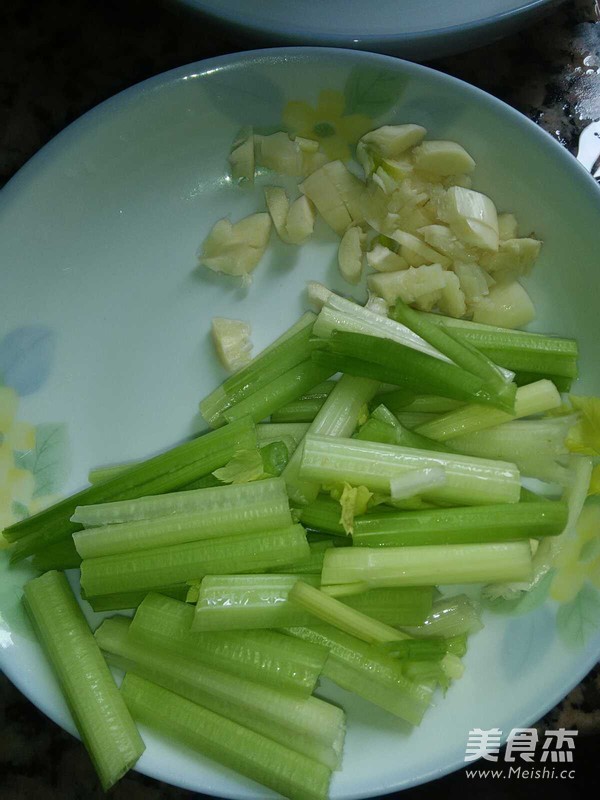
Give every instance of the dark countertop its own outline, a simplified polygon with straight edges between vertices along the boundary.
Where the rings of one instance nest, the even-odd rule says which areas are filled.
[[[0,8],[3,45],[0,51],[0,186],[11,177],[23,163],[59,131],[90,108],[132,84],[173,67],[204,58],[255,46],[259,43],[240,40],[211,23],[168,4],[149,0],[93,2],[89,0],[46,0],[42,3],[11,0]],[[523,33],[475,51],[435,62],[431,65],[483,88],[528,115],[574,153],[582,128],[600,116],[600,10],[594,0],[574,0]],[[42,795],[48,800],[92,800],[103,796],[83,747],[34,708],[4,677],[0,675],[0,796],[5,800],[25,800]],[[597,667],[563,702],[538,724],[541,729],[561,727],[578,729],[575,781],[544,781],[543,793],[578,799],[592,782],[600,739],[600,674]],[[403,793],[403,800],[427,800],[455,792],[465,798],[517,798],[531,795],[531,781],[469,780],[462,770],[438,781]],[[185,800],[198,796],[131,772],[111,794],[115,800]]]

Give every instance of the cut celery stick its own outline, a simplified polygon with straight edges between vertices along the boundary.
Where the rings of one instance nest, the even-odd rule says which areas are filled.
[[[560,406],[561,402],[560,394],[552,383],[546,380],[541,380],[517,389],[515,400],[515,410],[513,414],[476,404],[467,406],[441,416],[434,420],[419,426],[415,432],[435,440],[446,441],[453,438],[496,426],[509,421],[541,413]]]
[[[105,791],[117,782],[136,762],[144,750],[144,745],[83,615],[63,574],[51,571],[27,583],[24,589],[24,599],[40,640],[48,656],[82,739],[90,755]]]
[[[424,314],[420,313],[433,324],[451,329],[454,337],[460,341],[474,346],[495,362],[514,371],[538,373],[549,373],[572,378],[577,377],[578,344],[575,340],[562,338],[523,331],[502,328],[455,319],[435,314]]]
[[[537,381],[543,378],[551,381],[555,386],[559,392],[570,392],[574,379],[561,376],[545,372],[533,373],[535,372],[516,372],[514,380],[517,386],[523,386]]]
[[[132,462],[97,467],[89,470],[88,475],[88,480],[90,484],[96,484],[101,483],[118,475],[121,474],[131,467],[138,464],[140,460],[130,461]]]
[[[133,674],[127,674],[121,688],[122,695],[135,719],[167,736],[264,785],[294,800],[326,800],[331,772],[327,767],[228,719]]]
[[[289,590],[288,597],[290,602],[309,612],[319,620],[329,624],[368,643],[375,643],[393,641],[398,641],[408,637],[391,626],[376,620],[348,606],[336,599],[301,581],[297,581]]]
[[[534,502],[411,511],[388,513],[375,512],[356,518],[353,539],[353,545],[372,547],[466,544],[507,541],[559,535],[564,528],[567,517],[567,507],[564,502]]]
[[[81,562],[81,558],[78,554],[72,539],[68,538],[59,541],[42,549],[35,553],[31,561],[32,566],[41,572],[45,572],[51,570],[64,570],[78,567]]]
[[[365,378],[343,375],[334,388],[309,428],[308,433],[330,438],[350,436],[354,431],[363,408],[372,398],[379,386],[378,382]],[[298,505],[305,505],[316,499],[319,489],[319,484],[301,479],[299,473],[303,449],[301,445],[291,458],[283,474],[290,499]]]
[[[83,593],[81,594],[95,612],[101,612],[132,609],[137,608],[147,596],[148,592],[144,591],[138,591],[136,592],[125,592],[99,596],[87,599]],[[184,583],[158,587],[155,591],[165,596],[181,601],[186,601],[190,586]]]
[[[69,519],[77,506],[101,503],[169,492],[183,486],[225,464],[239,449],[251,449],[256,447],[256,434],[251,420],[246,418],[224,428],[184,443],[137,465],[111,479],[72,495],[47,509],[4,530],[3,535],[10,542],[19,540],[12,554],[12,560],[17,561],[52,543],[68,538],[79,527]]]
[[[295,575],[237,575],[233,576],[208,576],[201,582],[194,620],[194,630],[235,630],[313,624],[315,620],[313,616],[288,602],[288,592],[297,580]],[[375,620],[391,625],[417,624],[424,621],[431,610],[432,600],[432,590],[427,586],[406,588],[379,589],[343,598],[343,603]],[[304,575],[301,580],[317,588],[320,583],[320,575]]]
[[[417,428],[424,424],[438,419],[441,415],[435,413],[419,412],[412,412],[398,411],[395,415],[402,426],[409,429],[411,432],[415,432],[416,428]],[[464,403],[460,407],[465,408]],[[433,441],[432,439],[428,439],[428,441]]]
[[[250,631],[192,632],[191,627],[194,617],[194,608],[188,604],[150,592],[139,606],[132,621],[129,632],[130,636],[149,648],[156,643],[171,650],[174,654],[196,659],[199,663],[277,688],[308,696],[314,689],[327,657],[326,649],[306,643],[291,643],[283,635],[270,630]]]
[[[460,401],[452,400],[447,398],[430,395],[420,395],[415,397],[412,401],[404,406],[401,410],[409,412],[421,412],[437,414],[455,410],[461,406]],[[382,403],[387,404],[382,396]]]
[[[266,475],[280,476],[288,462],[290,455],[295,449],[295,445],[292,440],[290,447],[283,441],[276,441],[265,445],[259,450],[263,464],[263,468]]]
[[[446,640],[441,637],[433,637],[429,639],[418,639],[408,638],[401,640],[381,644],[381,649],[386,653],[398,659],[405,659],[415,661],[441,661],[448,651]]]
[[[323,585],[365,582],[371,588],[391,586],[413,586],[441,584],[481,583],[508,580],[527,580],[531,575],[531,549],[528,541],[457,545],[438,545],[379,548],[357,547],[332,549],[325,556],[322,575]]]
[[[191,512],[173,513],[153,518],[115,524],[106,524],[108,514],[115,510],[107,510],[102,527],[88,528],[74,533],[73,538],[78,553],[85,559],[161,547],[168,547],[195,541],[238,535],[242,530],[247,534],[283,528],[293,523],[283,482],[273,479],[195,491],[197,510]],[[102,506],[94,508],[102,514]],[[206,495],[204,504],[201,495]]]
[[[202,512],[207,514],[212,524],[230,510],[264,504],[265,506],[279,508],[287,505],[287,498],[284,481],[280,478],[273,478],[259,482],[169,493],[164,495],[141,497],[130,500],[76,507],[72,520],[91,528],[108,525]]]
[[[443,597],[434,602],[432,611],[423,623],[415,626],[403,626],[404,631],[415,637],[441,637],[450,638],[474,633],[483,627],[476,607],[471,599],[462,594],[450,597]]]
[[[309,341],[316,316],[311,312],[307,312],[289,329],[258,355],[245,367],[227,379],[200,403],[200,410],[203,416],[211,426],[221,425],[225,421],[222,416],[223,411],[266,386],[280,375],[308,358],[310,354]]]
[[[310,551],[302,526],[291,525],[285,528],[263,532],[250,533],[177,545],[125,553],[84,560],[81,566],[81,585],[87,597],[128,591],[151,590],[161,586],[200,578],[207,574],[222,574],[264,569],[309,559]]]
[[[318,366],[309,358],[285,372],[278,372],[277,377],[252,394],[223,411],[223,418],[229,423],[249,415],[255,422],[259,422],[267,418],[276,410],[299,397],[305,392],[333,374],[329,369]]]
[[[380,405],[372,411],[372,418],[385,422],[393,426],[396,432],[396,439],[395,444],[402,446],[423,449],[435,450],[439,452],[445,452],[447,448],[439,443],[415,433],[403,426],[399,419],[384,405]]]
[[[326,380],[311,389],[302,395],[300,399],[304,400],[315,399],[324,399],[329,396],[336,384],[336,380]]]
[[[331,769],[337,769],[340,762],[344,736],[344,711],[315,697],[304,698],[217,670],[180,655],[175,659],[172,652],[156,644],[148,648],[128,636],[130,621],[124,617],[114,617],[103,622],[95,633],[96,640],[103,651],[109,654],[109,662],[128,672],[132,672],[271,739],[288,742],[290,748],[322,763]]]
[[[395,477],[390,480],[390,494],[392,506],[397,501],[401,501],[446,485],[447,481],[445,470],[439,466],[435,466],[414,470],[403,475]]]
[[[327,398],[306,399],[299,399],[285,405],[275,411],[271,415],[271,421],[274,423],[283,423],[312,422],[317,414],[324,404]]]
[[[311,354],[314,362],[330,369],[337,367],[341,371],[399,385],[415,392],[430,391],[435,394],[454,399],[475,402],[474,398],[481,398],[480,402],[496,402],[495,396],[488,399],[482,390],[483,380],[461,368],[395,342],[357,333],[334,332],[330,338],[315,343],[318,348]],[[320,355],[324,353],[327,359],[323,360]]]
[[[329,549],[334,546],[334,542],[330,538],[316,542],[309,543],[309,547],[310,553],[308,558],[294,563],[283,564],[263,570],[266,572],[271,572],[301,575],[318,575],[321,571],[325,552]]]
[[[279,424],[269,423],[263,423],[256,426],[257,437],[259,445],[264,445],[276,441],[293,441],[293,447],[289,449],[291,453],[298,445],[308,430],[309,423],[283,423]]]
[[[518,469],[509,463],[414,449],[348,439],[338,439],[322,436],[306,435],[301,464],[301,477],[329,484],[347,482],[354,486],[363,485],[374,491],[389,492],[389,481],[412,470],[435,466],[445,468],[447,481],[445,486],[427,492],[424,498],[459,505],[470,505],[519,502],[520,484]]]
[[[415,398],[414,394],[403,389],[388,388],[377,393],[371,403],[371,407],[375,407],[381,404],[385,405],[392,412],[402,409],[410,405]],[[448,400],[441,398],[447,402],[458,402]]]
[[[298,512],[299,520],[306,529],[320,531],[339,536],[348,537],[340,521],[340,504],[327,495],[320,495],[314,501],[307,505],[302,507]]]
[[[356,433],[353,438],[360,440],[390,444],[399,444],[398,439],[398,434],[396,428],[388,423],[371,417],[360,428]]]
[[[454,364],[483,379],[490,387],[492,391],[504,392],[507,388],[507,376],[485,355],[456,339],[442,327],[434,325],[425,316],[398,300],[392,314],[393,318],[408,327],[440,352],[447,356]],[[512,403],[508,402],[507,410],[511,410]],[[514,401],[514,389],[509,399]]]
[[[323,671],[323,675],[342,687],[414,725],[418,725],[431,700],[431,690],[426,687],[415,684],[405,678],[400,663],[375,647],[330,625],[321,624],[316,627],[291,627],[284,630],[291,635],[328,648],[329,655]]]

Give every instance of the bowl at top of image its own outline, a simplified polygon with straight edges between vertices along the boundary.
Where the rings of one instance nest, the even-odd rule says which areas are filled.
[[[32,514],[42,502],[84,486],[90,467],[145,456],[182,439],[200,427],[197,402],[223,379],[208,336],[212,316],[240,318],[252,323],[255,353],[291,324],[306,306],[305,281],[316,279],[343,293],[350,292],[336,270],[337,237],[320,221],[307,245],[293,249],[273,239],[249,286],[197,267],[198,247],[216,220],[229,214],[233,220],[265,207],[261,187],[271,181],[268,175],[258,176],[255,188],[235,185],[228,176],[227,156],[238,129],[251,124],[260,132],[280,131],[294,108],[296,123],[323,135],[322,145],[334,157],[349,157],[360,126],[410,122],[424,125],[432,138],[458,140],[475,158],[474,187],[490,194],[499,209],[516,213],[523,234],[534,232],[545,244],[527,286],[538,312],[531,329],[578,338],[581,349],[579,395],[600,392],[597,362],[600,192],[576,160],[526,118],[490,96],[462,82],[420,66],[362,52],[312,48],[289,48],[237,54],[181,67],[133,87],[84,115],[35,156],[4,189],[0,203],[0,253],[2,265],[0,368],[13,405],[0,418],[21,422],[20,435],[35,432],[35,459],[26,462],[34,483],[2,507],[4,525],[21,509]],[[505,737],[513,727],[530,725],[561,699],[593,667],[600,649],[599,629],[561,631],[561,606],[551,597],[527,615],[484,614],[485,627],[470,640],[464,677],[433,704],[420,727],[412,730],[384,712],[324,682],[320,692],[348,710],[348,733],[342,770],[333,775],[332,798],[369,797],[431,780],[463,765],[468,730],[500,728]],[[2,553],[0,600],[0,664],[10,679],[46,714],[72,732],[74,727],[51,672],[20,611],[18,595],[29,568],[8,569]],[[137,766],[143,773],[207,794],[236,798],[264,798],[266,789],[145,732],[148,747]],[[103,617],[82,605],[93,627]],[[354,296],[365,299],[363,287]]]

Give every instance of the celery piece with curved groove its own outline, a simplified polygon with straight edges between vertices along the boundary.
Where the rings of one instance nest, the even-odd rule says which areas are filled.
[[[286,633],[306,641],[326,647],[330,652],[322,674],[342,687],[414,725],[418,725],[431,700],[432,690],[426,686],[417,685],[405,677],[400,662],[389,656],[377,647],[369,644],[328,624],[321,624],[313,627],[291,627],[284,629]]]
[[[138,498],[95,505],[78,506],[71,519],[88,527],[97,527],[200,512],[206,513],[210,524],[216,524],[221,515],[232,509],[251,507],[256,503],[279,508],[287,505],[287,498],[284,481],[280,478],[273,478],[254,483],[213,487]]]
[[[133,521],[108,524],[109,515],[119,513],[114,509],[106,509],[104,518],[102,506],[95,506],[96,519],[100,521],[100,527],[88,527],[72,535],[78,553],[85,559],[154,548],[172,546],[189,542],[237,535],[242,531],[249,533],[281,528],[293,524],[283,481],[277,478],[245,484],[219,487],[194,491],[194,510],[167,513]],[[88,523],[93,517],[91,511],[85,516]]]
[[[95,633],[96,642],[108,656],[109,663],[153,682],[275,741],[286,741],[292,749],[318,761],[331,769],[338,768],[341,757],[344,735],[344,711],[316,697],[301,698],[294,694],[276,689],[199,664],[196,660],[180,655],[174,658],[172,652],[155,643],[149,648],[137,642],[128,635],[130,619],[116,616],[103,622]]]
[[[256,425],[256,432],[259,445],[265,445],[275,441],[291,442],[292,446],[288,448],[291,455],[296,448],[306,433],[310,423],[270,423],[261,423]]]
[[[373,410],[372,415],[373,419],[385,422],[393,426],[396,432],[396,439],[395,444],[402,446],[434,450],[444,452],[450,449],[439,443],[418,434],[402,425],[400,421],[385,405],[381,404]]]
[[[440,465],[446,472],[446,484],[425,494],[425,499],[458,505],[473,505],[518,502],[520,494],[520,475],[515,465],[505,462],[396,446],[348,439],[337,439],[333,437],[306,435],[301,462],[301,477],[327,484],[347,482],[355,486],[364,485],[373,491],[389,492],[390,480],[413,470]]]
[[[527,580],[531,575],[532,565],[530,541],[512,541],[503,543],[435,545],[377,548],[365,547],[335,548],[325,555],[322,576],[322,586],[360,582],[365,582],[370,588],[394,586],[414,586],[444,584],[478,583]]]
[[[40,641],[44,648],[54,670],[79,732],[94,764],[104,790],[108,790],[134,765],[144,750],[144,745],[97,644],[77,603],[64,574],[52,571],[26,583],[24,590],[24,600]]]
[[[88,603],[95,612],[100,612],[124,610],[137,608],[148,595],[148,591],[138,591],[134,592],[125,592],[86,598],[82,591],[82,596]],[[191,587],[186,583],[157,587],[154,591],[170,598],[181,601],[185,601]]]
[[[111,479],[83,490],[65,499],[37,514],[21,521],[3,531],[4,538],[10,542],[19,541],[12,552],[12,560],[17,561],[35,553],[43,547],[69,537],[79,526],[70,519],[77,506],[109,502],[165,493],[175,490],[227,463],[238,450],[256,448],[256,435],[253,422],[246,417],[220,430],[211,432],[177,446],[159,455],[137,464]]]
[[[223,413],[224,419],[230,423],[248,415],[256,422],[260,422],[270,416],[273,412],[298,398],[306,391],[327,379],[333,374],[332,370],[317,365],[309,357],[285,372],[278,372],[276,377],[258,390],[236,403],[227,408]]]
[[[566,504],[561,502],[534,502],[432,509],[388,513],[374,512],[356,519],[352,545],[360,547],[389,547],[467,544],[507,541],[559,535],[565,526],[568,513]]]
[[[544,412],[560,406],[561,402],[560,394],[552,383],[546,380],[542,380],[518,388],[515,397],[515,409],[513,414],[509,414],[499,409],[490,408],[479,404],[469,405],[443,415],[416,428],[415,432],[434,440],[445,441],[457,436],[461,436],[500,425],[506,422]]]
[[[307,399],[299,399],[286,404],[271,414],[271,422],[279,423],[312,422],[328,397],[323,398]]]
[[[129,629],[129,636],[150,648],[155,643],[178,655],[195,659],[200,663],[251,680],[306,696],[312,693],[327,658],[327,649],[303,642],[291,642],[280,633],[270,630],[245,630],[210,632],[196,632],[191,629],[194,618],[194,609],[191,605],[151,592],[138,607]]]
[[[329,339],[316,341],[312,357],[316,364],[322,363],[323,367],[362,376],[397,385],[418,393],[427,392],[467,402],[480,402],[495,405],[497,400],[483,392],[484,380],[455,365],[389,340],[357,333],[335,332]],[[323,362],[319,358],[319,353],[324,353],[327,357]]]
[[[288,594],[289,601],[313,615],[319,620],[329,624],[368,643],[375,643],[397,641],[408,638],[406,634],[401,634],[398,630],[367,615],[322,592],[317,588],[298,580],[291,588]]]
[[[316,317],[312,312],[307,312],[289,329],[254,358],[248,365],[229,377],[200,403],[200,410],[202,415],[212,427],[224,424],[223,411],[266,386],[283,373],[307,359],[310,354],[309,342]]]
[[[326,800],[331,773],[327,767],[309,758],[176,694],[128,672],[121,687],[121,694],[135,719],[167,736],[264,785],[294,800]]]
[[[157,587],[197,579],[207,574],[220,574],[259,570],[309,559],[310,551],[302,525],[290,525],[280,529],[238,534],[217,539],[209,539],[177,545],[123,553],[84,560],[81,566],[81,585],[87,597],[111,594],[118,592],[144,590],[150,591]]]
[[[329,438],[349,436],[353,433],[364,407],[377,391],[379,383],[366,378],[360,378],[344,374],[334,388],[321,409],[309,427],[308,434],[317,434]],[[288,494],[291,500],[299,505],[305,505],[316,498],[319,490],[318,484],[301,478],[299,474],[303,448],[302,444],[294,453],[282,475],[286,482]]]
[[[314,620],[309,613],[293,606],[288,600],[289,591],[298,578],[294,575],[205,576],[200,586],[194,621],[194,630],[228,630],[276,627],[311,624]],[[417,624],[424,621],[431,610],[433,590],[429,587],[411,587],[406,588],[378,589],[344,598],[344,604],[376,620],[391,625]],[[320,575],[302,575],[302,581],[316,587],[320,586]]]
[[[451,360],[454,364],[483,379],[492,392],[497,392],[505,399],[506,410],[511,412],[514,401],[514,386],[511,392],[506,392],[511,381],[489,358],[475,349],[454,338],[451,331],[433,324],[424,316],[404,303],[399,298],[392,313],[393,318],[408,327]]]
[[[341,511],[339,502],[335,501],[329,496],[321,494],[309,504],[300,508],[297,512],[299,520],[307,530],[322,531],[334,535],[344,537],[348,537],[340,521],[340,517]]]

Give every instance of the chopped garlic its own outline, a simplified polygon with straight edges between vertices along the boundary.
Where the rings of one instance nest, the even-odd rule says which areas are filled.
[[[224,367],[231,372],[235,372],[250,362],[252,346],[250,339],[251,327],[248,323],[242,321],[216,317],[212,321],[212,337],[219,359]]]
[[[279,236],[284,242],[288,242],[286,225],[289,209],[289,201],[285,191],[282,187],[266,186],[264,190],[266,204],[274,226]]]
[[[316,170],[299,185],[300,191],[312,201],[325,221],[338,235],[342,236],[346,230],[352,223],[352,218],[337,187],[333,183],[322,167]]]
[[[509,283],[495,285],[490,290],[488,296],[475,303],[473,307],[473,321],[507,328],[519,328],[531,322],[535,317],[535,310],[527,292],[518,282],[514,281]]]
[[[288,213],[286,223],[286,231],[289,241],[294,244],[300,244],[310,237],[314,231],[315,217],[315,210],[313,204],[304,194],[291,203]]]
[[[294,176],[298,177],[303,174],[303,153],[297,141],[292,141],[287,133],[282,131],[266,136],[254,135],[256,164],[272,170],[282,175]]]
[[[447,190],[445,208],[447,219],[452,230],[459,239],[466,244],[486,250],[497,251],[499,242],[497,214],[496,209],[491,199],[482,193],[460,187],[454,186]]]
[[[407,269],[409,265],[407,261],[402,257],[394,252],[386,246],[376,243],[372,249],[366,253],[367,264],[378,272],[393,272],[399,270]]]
[[[441,312],[455,318],[459,318],[465,316],[467,310],[465,296],[461,288],[459,278],[454,272],[446,271],[445,274],[446,285],[441,291],[439,306]]]
[[[367,282],[370,290],[385,300],[389,306],[393,305],[399,297],[407,304],[412,304],[420,301],[431,308],[441,295],[441,291],[446,287],[445,272],[440,264],[431,264],[396,272],[384,273],[369,276]]]
[[[360,228],[353,226],[346,231],[340,242],[338,250],[338,263],[340,272],[346,281],[352,284],[357,284],[360,280],[362,272],[363,250],[363,246],[365,235]]]
[[[204,241],[200,258],[201,264],[216,272],[222,272],[230,275],[239,276],[247,275],[257,266],[267,246],[271,227],[271,220],[268,213],[258,213],[249,216],[234,224],[227,219],[219,220],[213,227]]]
[[[385,158],[395,158],[423,140],[427,130],[421,126],[413,124],[405,124],[393,126],[389,125],[383,126],[364,135],[360,141],[368,147]]]
[[[489,294],[489,285],[484,271],[478,264],[472,263],[462,263],[458,262],[454,264],[454,271],[459,280],[461,289],[469,306],[473,303],[478,301]]]
[[[481,260],[481,265],[494,276],[499,275],[516,277],[528,274],[531,270],[540,252],[542,244],[539,240],[531,238],[513,238],[500,241],[497,253],[485,254]]]
[[[516,217],[510,213],[502,213],[498,215],[498,227],[500,240],[504,240],[513,239],[518,237],[518,229]]]
[[[380,316],[387,317],[388,315],[388,309],[387,304],[384,299],[369,292],[368,299],[364,307],[367,310]]]
[[[475,161],[462,146],[455,142],[449,141],[434,141],[425,141],[413,150],[414,166],[418,169],[442,177],[453,175],[459,175],[472,172],[475,167]]]
[[[391,238],[401,245],[400,255],[412,266],[420,266],[424,264],[431,264],[436,263],[445,266],[449,266],[451,262],[450,259],[436,251],[411,233],[399,230],[391,234]]]

